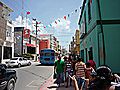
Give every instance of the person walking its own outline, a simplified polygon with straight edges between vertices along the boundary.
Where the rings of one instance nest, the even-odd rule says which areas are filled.
[[[89,85],[89,84],[91,77],[91,73],[94,72],[95,72],[93,68],[91,66],[89,62],[84,63],[86,64],[85,75],[86,87],[87,90]]]
[[[90,79],[90,76],[91,72],[95,72],[93,68],[93,66],[92,68],[89,62],[88,62],[84,64],[86,64],[86,66],[85,75],[86,79]]]
[[[58,85],[59,86],[61,85],[59,84],[64,82],[64,70],[65,64],[63,60],[62,61],[60,56],[58,56],[58,60],[56,60],[54,65],[54,69],[57,75],[56,76],[56,82]]]
[[[96,64],[94,60],[92,59],[88,60],[88,62],[89,62],[91,67],[95,70],[96,70]]]
[[[78,61],[75,65],[76,75],[76,77],[78,84],[79,89],[82,90],[83,86],[84,88],[85,82],[85,71],[86,67],[85,63],[84,63],[82,58],[78,57]]]
[[[72,85],[72,81],[69,77],[70,74],[72,77],[73,73],[72,62],[72,60],[68,58],[66,58],[65,69],[65,76],[66,88],[68,88],[68,84],[70,83],[70,87]]]

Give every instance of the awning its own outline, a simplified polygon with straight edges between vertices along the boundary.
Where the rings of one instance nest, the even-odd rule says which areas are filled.
[[[31,47],[35,47],[35,45],[33,44],[26,43],[26,46]]]

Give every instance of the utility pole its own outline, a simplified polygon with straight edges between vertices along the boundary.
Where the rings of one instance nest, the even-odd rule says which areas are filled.
[[[37,24],[37,20],[36,22],[36,57],[35,61],[37,61],[37,26],[38,28]]]
[[[35,61],[37,61],[37,31],[38,23],[36,19],[32,19],[35,21],[36,32],[36,36],[35,40],[36,50],[35,49],[36,53]]]

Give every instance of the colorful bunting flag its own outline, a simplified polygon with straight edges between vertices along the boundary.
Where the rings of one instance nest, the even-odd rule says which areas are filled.
[[[54,22],[57,24],[57,21]]]
[[[71,14],[68,14],[68,18],[70,15]]]
[[[27,15],[31,13],[29,12],[28,10]]]
[[[41,32],[40,31],[39,28],[37,31]]]
[[[82,6],[79,8],[82,9]]]
[[[77,9],[74,11],[77,12]]]
[[[64,16],[65,21],[66,20],[66,16]]]
[[[55,27],[51,25],[53,24],[50,24],[46,26],[43,26],[43,28],[53,27],[53,28]],[[54,23],[57,24],[60,22],[61,22],[59,18],[58,20],[55,20]],[[74,13],[78,12],[78,9],[75,9],[74,12],[71,12],[71,14],[75,14],[73,13],[76,12]],[[63,17],[66,21],[67,17],[70,17],[70,14],[67,14],[69,15]],[[41,24],[41,22],[37,22],[37,24]],[[90,3],[92,3],[92,0],[90,0]],[[30,14],[30,12],[27,12],[27,14]],[[35,21],[36,21],[36,19],[32,19]],[[82,6],[79,8],[82,9]],[[58,22],[57,23],[57,21],[58,21]]]
[[[59,20],[58,20],[59,22],[61,21]]]
[[[52,27],[52,24],[49,25]]]

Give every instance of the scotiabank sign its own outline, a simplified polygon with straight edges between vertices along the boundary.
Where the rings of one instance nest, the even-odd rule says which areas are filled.
[[[29,38],[30,36],[30,29],[24,29],[23,34],[24,39],[25,38]]]

